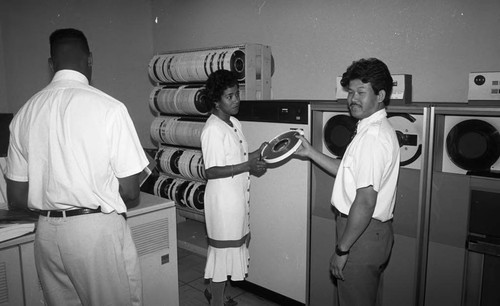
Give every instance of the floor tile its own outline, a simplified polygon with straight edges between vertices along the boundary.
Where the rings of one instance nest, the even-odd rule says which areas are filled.
[[[193,254],[193,253],[182,248],[178,248],[178,258],[180,259],[182,258],[190,255]]]
[[[184,285],[179,288],[179,305],[182,306],[206,306],[209,304],[208,303],[205,297],[202,292],[188,285]]]
[[[238,302],[238,306],[278,306],[280,305],[270,301],[269,301],[260,297],[249,292],[245,292],[245,293],[238,296],[233,299]]]
[[[198,255],[194,254],[189,255],[178,258],[178,267],[179,281],[183,283],[188,283],[201,277],[203,277],[204,272],[205,260],[204,258]]]

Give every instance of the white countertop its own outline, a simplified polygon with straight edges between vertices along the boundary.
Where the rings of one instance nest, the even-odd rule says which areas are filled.
[[[131,217],[144,214],[155,211],[175,206],[174,201],[155,196],[147,193],[141,192],[140,197],[140,204],[136,207],[131,209],[126,213],[127,217]],[[34,240],[34,233],[26,235],[13,239],[8,240],[0,243],[0,249],[7,248],[12,246],[21,244],[28,243]]]
[[[126,212],[127,217],[130,217],[147,213],[175,206],[175,202],[174,201],[163,198],[147,193],[141,192],[140,197],[140,204],[136,207],[128,210],[127,214]]]

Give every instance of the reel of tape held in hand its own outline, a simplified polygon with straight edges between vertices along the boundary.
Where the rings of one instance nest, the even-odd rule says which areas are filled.
[[[302,142],[299,138],[295,137],[298,135],[304,135],[304,132],[301,130],[291,130],[282,133],[276,136],[271,140],[268,143],[262,150],[261,153],[262,158],[265,162],[270,164],[279,162],[287,158],[293,154],[300,146]]]

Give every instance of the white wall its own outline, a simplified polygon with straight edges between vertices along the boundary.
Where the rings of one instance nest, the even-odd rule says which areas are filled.
[[[1,0],[0,5],[0,110],[16,112],[30,96],[49,82],[50,78],[47,62],[49,55],[48,37],[53,30],[63,27],[74,27],[83,30],[88,37],[94,56],[94,85],[121,100],[127,105],[144,146],[151,146],[149,128],[153,117],[147,104],[152,87],[147,74],[147,67],[153,54],[158,52],[244,43],[258,43],[271,46],[275,62],[275,73],[272,79],[273,99],[311,99],[330,100],[335,98],[335,77],[341,74],[352,61],[364,57],[378,57],[387,63],[392,73],[413,74],[413,100],[420,102],[467,102],[468,72],[481,71],[500,71],[500,41],[491,33],[500,28],[500,0],[375,0],[371,1],[351,0],[145,0],[44,0]]]
[[[34,93],[50,83],[51,75],[47,61],[49,57],[49,35],[58,28],[73,27],[82,30],[87,36],[94,60],[92,84],[125,103],[132,117],[144,146],[150,146],[149,127],[153,117],[149,110],[148,101],[151,88],[147,70],[148,61],[152,56],[152,30],[151,9],[150,0],[89,0],[85,1],[63,0],[40,1],[36,0],[2,0],[0,7],[0,27],[3,31],[2,41],[5,69],[0,72],[5,79],[9,111],[16,112]],[[3,80],[0,76],[0,89]]]
[[[342,74],[352,61],[364,57],[378,57],[387,63],[393,74],[411,74],[413,78],[413,101],[424,102],[467,102],[468,72],[481,71],[500,71],[500,41],[493,33],[500,28],[500,1],[496,0],[376,0],[372,1],[350,0],[191,0],[153,0],[153,14],[159,21],[154,27],[155,52],[249,42],[270,45],[277,66],[272,81],[274,99],[335,99],[335,76]]]

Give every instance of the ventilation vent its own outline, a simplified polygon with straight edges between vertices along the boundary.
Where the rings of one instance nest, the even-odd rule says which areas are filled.
[[[169,241],[168,218],[165,218],[137,225],[131,227],[132,234],[138,253],[139,257],[144,255],[151,254],[159,250],[169,249]]]
[[[8,303],[9,299],[8,292],[7,271],[5,262],[1,262],[0,265],[0,304]]]

